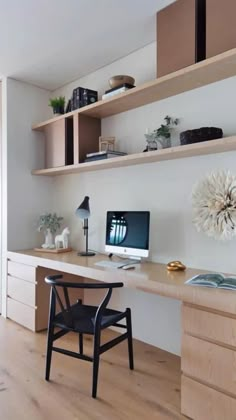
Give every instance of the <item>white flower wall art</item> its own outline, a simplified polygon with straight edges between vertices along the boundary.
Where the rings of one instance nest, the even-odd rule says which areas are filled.
[[[222,240],[231,240],[236,234],[236,177],[228,171],[218,171],[208,175],[197,183],[193,188],[192,197],[193,217],[193,221],[198,231],[204,232],[209,236]]]

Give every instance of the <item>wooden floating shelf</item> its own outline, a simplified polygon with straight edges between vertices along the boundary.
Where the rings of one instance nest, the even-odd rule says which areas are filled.
[[[126,111],[173,96],[228,78],[236,75],[236,48],[216,56],[190,66],[170,74],[146,83],[114,97],[99,101],[94,104],[84,107],[58,117],[53,118],[42,123],[33,125],[32,129],[41,131],[46,126],[61,119],[72,117],[77,114],[81,114],[97,118],[102,118],[117,114]]]
[[[36,175],[54,176],[59,175],[93,171],[137,165],[176,159],[211,154],[225,152],[236,150],[236,136],[235,136],[214,140],[188,145],[173,147],[150,152],[131,154],[125,156],[77,164],[60,167],[45,169],[33,170],[31,174]]]

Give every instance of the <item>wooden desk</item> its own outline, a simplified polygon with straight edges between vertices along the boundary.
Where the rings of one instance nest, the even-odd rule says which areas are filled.
[[[65,277],[72,281],[77,281],[85,278],[105,282],[123,282],[124,286],[145,292],[161,295],[182,301],[182,344],[181,365],[182,369],[181,406],[182,413],[195,420],[220,420],[224,418],[228,420],[235,420],[236,414],[236,293],[230,291],[188,286],[184,284],[186,280],[195,275],[205,272],[206,270],[188,269],[184,272],[168,272],[165,265],[153,263],[143,263],[133,271],[125,271],[120,269],[99,267],[94,263],[107,258],[103,255],[98,255],[94,257],[80,257],[74,252],[62,254],[51,254],[41,253],[30,250],[19,252],[8,252],[8,275],[7,316],[34,331],[39,331],[47,326],[49,290],[44,281],[45,275],[58,272],[67,273]]]

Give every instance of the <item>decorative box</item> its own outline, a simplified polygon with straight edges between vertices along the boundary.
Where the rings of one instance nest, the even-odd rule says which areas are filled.
[[[202,128],[184,131],[185,132],[180,133],[180,141],[181,145],[185,145],[204,141],[214,140],[223,137],[223,132],[221,128],[211,127],[202,127]]]
[[[71,110],[74,110],[90,104],[95,103],[98,99],[98,92],[93,90],[81,87],[77,87],[79,88],[74,89],[71,101]]]

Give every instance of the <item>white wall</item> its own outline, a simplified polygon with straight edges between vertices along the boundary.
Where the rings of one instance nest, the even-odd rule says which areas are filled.
[[[7,199],[8,203],[8,250],[31,248],[40,243],[41,238],[36,230],[36,224],[38,216],[44,211],[51,209],[51,188],[54,181],[50,178],[36,177],[31,175],[31,170],[35,168],[43,167],[44,163],[44,154],[43,139],[40,133],[32,131],[31,127],[33,122],[46,119],[50,116],[48,105],[49,92],[31,85],[10,79],[7,80],[7,159],[8,195]]]
[[[42,212],[52,209],[52,194],[53,180],[49,177],[45,178],[32,176],[30,171],[35,168],[43,167],[44,163],[44,148],[42,135],[31,130],[32,123],[49,118],[51,114],[48,105],[49,92],[31,85],[10,79],[3,79],[3,139],[2,150],[3,156],[2,160],[3,164],[2,178],[3,182],[3,233],[2,237],[3,249],[3,256],[6,257],[6,250],[17,250],[31,248],[40,244],[41,242],[40,234],[36,231],[36,223],[39,216]],[[4,265],[2,270],[3,286],[3,315],[5,312],[5,297],[6,289],[5,285],[6,273],[6,266]],[[3,261],[7,259],[3,257]]]
[[[121,210],[151,210],[151,260],[166,263],[173,259],[181,259],[187,266],[229,272],[236,272],[235,248],[235,240],[230,242],[218,242],[196,232],[191,220],[191,191],[194,183],[211,170],[222,169],[229,169],[236,173],[235,163],[236,151],[221,154],[190,158],[117,169],[57,177],[55,181],[55,206],[66,218],[72,231],[72,245],[82,247],[83,241],[81,225],[74,215],[74,211],[85,195],[90,195],[91,211],[89,238],[91,248],[102,251],[104,247],[105,221],[106,210]],[[235,101],[236,77],[124,113],[104,119],[102,123],[102,135],[115,135],[117,139],[117,149],[129,152],[142,151],[145,146],[144,134],[146,126],[152,129],[159,126],[166,114],[182,119],[172,143],[177,145],[179,131],[202,126],[217,126],[223,128],[225,135],[236,134]],[[129,305],[133,308],[134,336],[175,353],[180,353],[180,304],[161,297],[138,293],[128,290],[123,290],[114,302],[118,306]],[[101,93],[107,86],[107,81],[110,76],[121,73],[133,75],[137,80],[137,84],[155,77],[155,43],[123,59],[65,87],[56,93],[64,94],[69,97],[73,87],[82,86],[96,89]],[[148,328],[155,323],[156,335]]]

